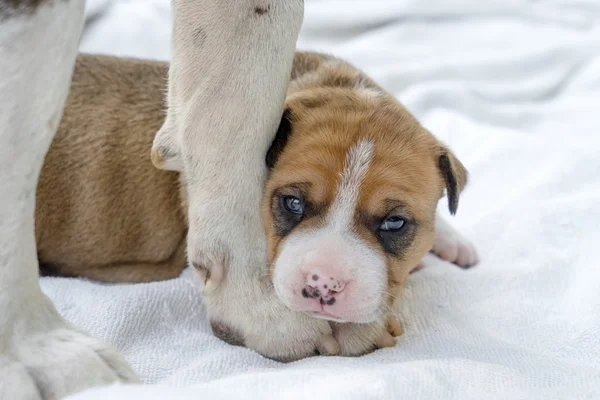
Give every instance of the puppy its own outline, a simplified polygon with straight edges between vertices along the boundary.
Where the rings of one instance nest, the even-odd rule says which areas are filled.
[[[249,337],[248,331],[260,332],[254,338],[269,337],[258,329],[260,312],[247,312],[240,306],[224,318],[218,311],[237,299],[228,298],[211,299],[213,329],[231,342],[247,345],[272,358],[288,360],[310,355],[314,346],[326,353],[361,354],[377,346],[394,345],[385,331],[400,335],[400,328],[389,313],[409,273],[429,249],[441,254],[451,245],[459,250],[449,260],[465,266],[477,262],[473,247],[465,240],[455,240],[446,231],[444,249],[434,247],[437,202],[446,189],[451,209],[455,213],[459,195],[467,180],[466,170],[453,154],[424,129],[397,101],[358,70],[339,60],[318,54],[298,52],[295,57],[284,116],[265,162],[270,170],[264,198],[263,217],[267,238],[270,280],[259,279],[258,289],[262,294],[264,310],[279,307],[275,297],[266,293],[273,284],[279,300],[295,312],[293,324],[277,321],[298,336],[297,345],[278,346],[271,338],[263,343]],[[144,282],[178,277],[186,264],[186,247],[188,198],[185,174],[156,170],[149,157],[155,133],[164,123],[163,88],[167,64],[96,56],[80,56],[75,66],[72,85],[59,129],[49,150],[39,179],[36,204],[36,238],[41,271],[46,275],[79,276],[110,282]],[[244,300],[243,292],[252,286],[228,276],[229,283],[239,289],[224,291]],[[332,344],[326,329],[305,315],[331,321],[338,344]],[[302,330],[309,336],[325,336],[320,342],[304,344]],[[163,158],[153,154],[153,162],[164,169]],[[261,276],[262,267],[258,266],[254,275]]]
[[[435,246],[436,224],[443,230],[449,226],[435,214],[438,201],[446,192],[451,214],[457,211],[460,193],[467,183],[467,171],[450,150],[419,124],[405,108],[368,77],[345,62],[321,55],[301,53],[296,56],[282,123],[267,157],[270,173],[263,202],[263,216],[267,238],[270,270],[277,296],[291,309],[339,323],[371,324],[388,315],[409,275],[425,254],[431,249],[463,267],[477,263],[477,255],[472,245],[460,239],[460,249],[453,249],[448,240],[455,232],[440,232]],[[400,328],[391,318],[388,329],[395,334],[400,334]]]

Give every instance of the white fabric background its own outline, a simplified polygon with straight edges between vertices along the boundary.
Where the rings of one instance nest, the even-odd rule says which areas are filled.
[[[42,279],[43,287],[67,318],[95,335],[113,342],[127,357],[144,380],[160,386],[100,388],[74,397],[78,399],[180,398],[185,399],[307,399],[561,399],[600,398],[600,201],[600,3],[596,0],[561,1],[489,0],[454,1],[364,0],[306,0],[305,23],[299,43],[299,48],[332,52],[356,64],[394,94],[436,134],[449,144],[471,172],[471,181],[451,222],[476,242],[483,262],[476,268],[466,272],[430,257],[424,270],[411,276],[403,311],[408,331],[395,348],[383,350],[361,358],[314,358],[286,365],[266,360],[250,350],[227,346],[211,336],[197,288],[189,274],[171,282],[116,286],[69,279]],[[169,59],[170,12],[168,0],[89,0],[90,19],[81,46],[86,51]]]

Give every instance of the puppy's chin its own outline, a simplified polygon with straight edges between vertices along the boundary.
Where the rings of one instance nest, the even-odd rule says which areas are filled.
[[[308,234],[294,234],[287,238],[274,264],[273,282],[277,296],[290,309],[308,314],[313,317],[337,322],[368,323],[372,322],[381,316],[387,287],[387,267],[384,259],[359,240],[343,235],[338,237],[312,232]]]

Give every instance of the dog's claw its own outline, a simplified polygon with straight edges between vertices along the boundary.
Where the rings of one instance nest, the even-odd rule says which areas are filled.
[[[202,293],[205,296],[209,296],[215,293],[218,288],[219,284],[215,282],[215,281],[211,279],[206,279],[204,287]]]
[[[220,264],[211,264],[211,268],[207,267],[206,265],[193,262],[192,265],[204,280],[204,287],[201,293],[205,296],[209,296],[215,293],[219,287],[223,280],[224,272],[224,267]]]
[[[388,318],[386,322],[387,330],[392,336],[397,337],[403,335],[404,331],[403,327],[394,317],[390,316]]]
[[[394,337],[387,331],[385,331],[376,342],[375,344],[378,349],[393,347],[396,345],[396,341]]]

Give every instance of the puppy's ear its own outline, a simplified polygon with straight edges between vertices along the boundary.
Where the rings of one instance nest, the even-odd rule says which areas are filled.
[[[458,206],[460,193],[466,185],[468,180],[468,173],[464,166],[448,148],[442,145],[439,149],[438,156],[438,167],[445,182],[446,193],[450,212],[452,215],[456,214]]]
[[[270,171],[274,167],[281,153],[286,145],[288,141],[289,136],[291,133],[292,127],[291,123],[292,115],[290,109],[286,108],[284,112],[278,129],[274,139],[267,153],[265,158],[267,167]]]
[[[319,88],[321,89],[301,90],[289,95],[286,99],[286,108],[293,110],[295,116],[301,118],[304,113],[309,113],[315,109],[325,106],[330,100],[329,91],[324,88]]]
[[[328,102],[327,96],[319,90],[302,90],[288,95],[286,99],[285,108],[279,127],[274,140],[266,156],[266,163],[269,170],[274,167],[280,155],[288,141],[289,135],[291,134],[293,121],[296,118],[301,119],[316,108],[320,108]]]
[[[181,172],[183,169],[183,165],[180,154],[179,147],[176,142],[175,134],[175,130],[172,124],[167,119],[155,136],[151,152],[151,159],[154,166],[159,169],[170,171],[177,171]]]

